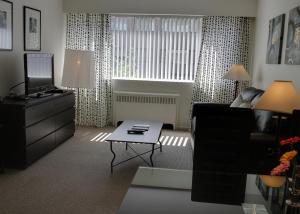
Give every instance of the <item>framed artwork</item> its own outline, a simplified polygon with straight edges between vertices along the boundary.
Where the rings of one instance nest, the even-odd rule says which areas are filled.
[[[282,45],[283,39],[284,28],[285,18],[285,13],[274,18],[269,21],[269,33],[267,46],[267,50],[266,63],[269,64],[280,64],[281,62]]]
[[[4,0],[0,0],[0,50],[9,50],[9,51],[13,49],[13,3],[9,1]]]
[[[41,49],[41,11],[36,9],[24,6],[23,10],[24,20],[24,50],[27,51],[40,51]]]
[[[298,6],[290,11],[289,14],[288,30],[287,37],[286,49],[285,58],[285,64],[296,65],[300,65],[300,6]]]

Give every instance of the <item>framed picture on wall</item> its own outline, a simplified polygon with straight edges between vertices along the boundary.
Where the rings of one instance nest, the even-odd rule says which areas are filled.
[[[282,46],[284,29],[285,17],[285,13],[274,18],[269,21],[269,33],[267,46],[267,50],[266,63],[269,64],[280,64],[281,62],[282,50]]]
[[[0,50],[12,50],[13,48],[13,3],[9,1],[4,0],[0,0]]]
[[[41,11],[36,9],[24,6],[23,10],[24,20],[24,50],[27,51],[40,51],[41,49]]]
[[[290,9],[289,16],[288,29],[286,46],[285,63],[285,64],[296,65],[300,65],[300,6],[299,6],[295,8],[291,10]]]

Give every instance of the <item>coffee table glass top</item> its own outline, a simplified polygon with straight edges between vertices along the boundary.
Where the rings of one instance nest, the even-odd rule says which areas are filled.
[[[106,140],[107,141],[119,141],[126,142],[145,143],[154,144],[158,142],[163,124],[162,122],[148,121],[125,120]],[[129,134],[128,135],[127,130],[131,129],[134,125],[145,125],[149,126],[149,127],[148,131],[145,131],[144,134]]]
[[[192,186],[192,170],[182,170],[155,168],[143,167],[139,167],[137,172],[132,182],[132,185],[140,186],[157,187],[167,188],[182,189],[191,190]]]
[[[261,196],[250,198],[246,197],[246,201],[242,206],[207,203],[191,201],[192,174],[192,170],[183,170],[159,168],[139,167],[128,191],[117,214],[140,213],[150,214],[155,213],[159,214],[170,213],[203,213],[218,214],[222,213],[239,214],[250,214],[254,213],[261,214],[268,214],[268,212],[261,200]]]
[[[192,187],[192,170],[181,170],[175,169],[157,168],[143,167],[139,167],[131,184],[132,187],[159,188],[174,189],[191,191]],[[268,212],[265,206],[265,202],[260,194],[256,195],[251,189],[256,188],[256,186],[253,180],[254,175],[248,174],[248,179],[246,187],[246,192],[245,203],[242,205],[243,211],[245,214],[252,213],[253,209],[255,209],[257,214],[267,214]]]

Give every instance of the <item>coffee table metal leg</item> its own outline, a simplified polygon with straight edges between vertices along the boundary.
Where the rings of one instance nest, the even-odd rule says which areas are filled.
[[[126,141],[126,150],[128,150],[128,143]]]
[[[111,162],[111,175],[113,172],[113,163],[116,156],[115,152],[113,150],[112,145],[112,141],[110,141],[110,149],[113,154],[113,158]]]
[[[150,157],[151,166],[153,167],[153,162],[152,158],[154,151],[154,144],[152,144],[152,151]]]
[[[160,148],[160,152],[162,152],[162,144],[159,139]]]
[[[160,152],[162,152],[162,147],[161,136],[161,132],[162,132],[161,130],[159,136],[158,141],[160,145]]]

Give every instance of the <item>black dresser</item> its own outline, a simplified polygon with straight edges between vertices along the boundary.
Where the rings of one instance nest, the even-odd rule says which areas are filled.
[[[0,141],[0,172],[1,174],[4,170],[4,164],[3,159],[4,161],[3,157],[4,153],[3,148],[3,141]],[[1,139],[3,137],[3,133],[2,128],[3,130],[3,126],[0,122],[0,135]],[[1,123],[1,118],[0,121]]]
[[[1,138],[1,142],[3,139],[4,153],[4,163],[6,167],[10,167],[23,169],[74,135],[75,127],[74,121],[75,113],[74,107],[75,99],[73,91],[65,91],[64,93],[56,94],[42,98],[31,98],[25,101],[9,100],[5,100],[1,105],[1,115],[4,125],[4,134]]]

